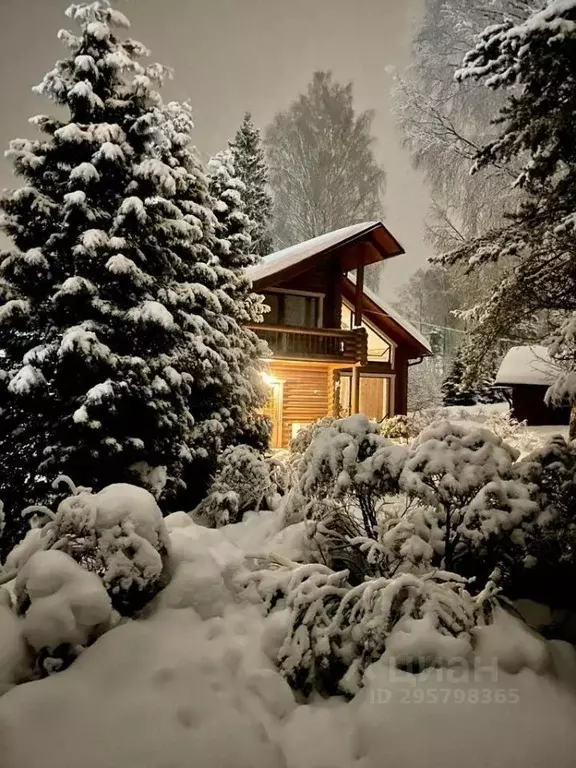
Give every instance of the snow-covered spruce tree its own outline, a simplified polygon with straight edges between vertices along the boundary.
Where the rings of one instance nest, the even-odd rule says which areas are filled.
[[[576,273],[574,269],[574,233],[576,225],[576,129],[573,117],[576,107],[576,62],[573,51],[576,34],[576,2],[572,0],[548,0],[522,20],[504,14],[498,24],[491,23],[479,37],[473,50],[468,53],[457,76],[462,81],[477,80],[505,95],[504,105],[491,121],[499,127],[498,135],[477,153],[474,171],[490,174],[494,168],[505,166],[518,168],[514,184],[524,192],[518,208],[500,227],[460,247],[445,259],[446,264],[461,263],[484,274],[496,261],[505,265],[505,271],[489,300],[480,304],[468,316],[475,335],[476,365],[480,367],[484,356],[490,354],[498,337],[509,336],[509,329],[524,319],[543,314],[560,327],[566,314],[576,312]],[[572,371],[576,371],[576,359],[563,354],[563,333],[556,334],[552,352]],[[567,395],[575,403],[574,375],[562,377],[563,384],[552,391],[556,401]],[[576,437],[576,413],[571,434]]]
[[[251,233],[253,245],[253,251],[263,257],[272,251],[272,238],[269,231],[273,204],[271,194],[268,189],[268,168],[260,134],[253,122],[251,114],[247,112],[240,127],[237,132],[233,141],[228,143],[233,154],[233,161],[238,178],[242,181],[245,187],[244,197],[245,211],[251,222]]]
[[[474,405],[477,401],[477,393],[469,389],[464,389],[463,384],[465,369],[462,359],[458,354],[454,360],[450,370],[441,386],[443,404],[447,406],[467,406]]]
[[[201,491],[203,472],[194,476],[191,462],[211,460],[221,448],[252,428],[254,408],[262,402],[256,337],[243,330],[234,299],[236,274],[220,266],[212,250],[215,225],[205,178],[189,148],[190,109],[163,104],[156,90],[166,74],[164,67],[139,63],[148,52],[139,42],[119,39],[113,28],[129,26],[127,19],[103,0],[91,3],[71,6],[67,14],[81,26],[79,36],[63,30],[59,36],[71,51],[35,89],[66,110],[65,118],[35,117],[32,122],[45,134],[39,141],[15,140],[8,153],[25,185],[2,200],[3,227],[15,246],[0,255],[0,384],[2,409],[0,415],[0,496],[5,504],[6,526],[2,543],[4,552],[23,532],[19,511],[26,504],[50,500],[50,480],[63,471],[81,484],[98,488],[114,481],[130,480],[142,483],[167,501],[183,490],[181,477],[187,465],[196,491]]]

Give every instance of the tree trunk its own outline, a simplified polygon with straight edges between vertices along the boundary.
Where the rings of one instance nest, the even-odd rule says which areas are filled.
[[[569,440],[576,440],[576,402],[574,402],[571,407],[569,426]]]

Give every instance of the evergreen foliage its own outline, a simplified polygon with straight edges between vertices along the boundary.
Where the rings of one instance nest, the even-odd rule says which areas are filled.
[[[273,203],[271,194],[268,188],[268,168],[259,130],[255,126],[250,113],[246,113],[242,123],[230,145],[237,176],[243,183],[245,187],[244,197],[245,211],[251,223],[251,233],[254,253],[264,256],[272,252],[272,238],[269,230],[271,221]]]
[[[576,219],[575,181],[576,177],[576,130],[573,118],[576,102],[576,61],[572,52],[576,35],[576,3],[571,0],[549,0],[520,19],[504,13],[480,34],[473,49],[466,56],[457,77],[464,83],[478,81],[504,96],[503,106],[492,120],[498,127],[497,135],[477,152],[473,171],[487,175],[495,168],[507,168],[514,172],[514,186],[523,192],[519,204],[502,225],[459,247],[444,259],[444,264],[463,264],[483,276],[497,261],[504,266],[503,275],[488,300],[478,304],[466,315],[474,331],[475,367],[479,369],[500,338],[509,336],[510,328],[544,313],[549,329],[556,329],[550,351],[566,372],[551,394],[557,403],[567,395],[573,402],[576,398],[576,384],[573,323],[571,317],[576,310],[576,281],[574,269],[574,230]]]
[[[129,21],[105,0],[70,7],[68,15],[81,26],[79,35],[63,30],[59,35],[70,51],[35,90],[63,108],[61,118],[39,116],[32,119],[43,135],[40,140],[13,140],[8,155],[24,185],[1,200],[3,228],[15,245],[0,255],[0,456],[2,467],[0,494],[5,506],[4,551],[19,538],[24,526],[18,512],[27,504],[51,500],[51,480],[63,471],[80,484],[98,488],[115,481],[134,481],[146,486],[170,505],[176,497],[201,491],[203,476],[194,467],[214,460],[221,448],[245,438],[261,442],[266,438],[255,409],[263,402],[258,339],[242,327],[243,310],[235,304],[240,272],[222,265],[215,254],[217,225],[205,177],[190,147],[191,109],[185,105],[164,105],[157,91],[167,72],[161,65],[140,63],[149,52],[138,41],[120,38],[116,30],[128,27]],[[182,480],[186,469],[189,491]]]
[[[465,371],[465,367],[461,357],[457,355],[452,364],[451,368],[442,385],[442,392],[443,404],[446,406],[467,406],[474,405],[477,401],[477,393],[472,390],[462,388]]]

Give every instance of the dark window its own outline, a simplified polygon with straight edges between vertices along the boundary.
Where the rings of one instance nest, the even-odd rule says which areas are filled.
[[[320,323],[320,297],[285,293],[266,293],[264,302],[272,309],[265,317],[264,322],[269,324],[313,328],[318,327]]]
[[[279,316],[280,318],[280,311],[279,294],[265,294],[265,304],[270,307],[270,311],[264,317],[264,322],[268,324],[277,325],[280,323]]]

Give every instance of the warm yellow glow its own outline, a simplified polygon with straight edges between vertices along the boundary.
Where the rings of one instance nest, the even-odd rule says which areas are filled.
[[[271,387],[276,384],[280,384],[280,380],[270,374],[266,372],[261,373],[264,382],[267,386]]]

